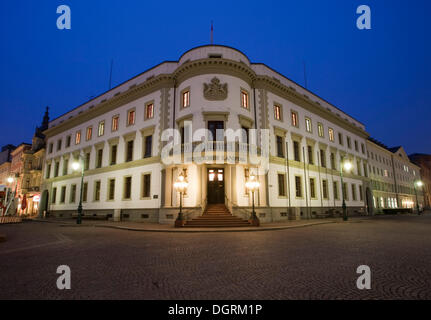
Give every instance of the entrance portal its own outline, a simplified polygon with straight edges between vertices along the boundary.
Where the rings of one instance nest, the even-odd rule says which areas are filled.
[[[217,169],[208,169],[207,195],[208,199],[208,204],[215,204],[224,203],[224,197],[225,193],[224,186],[224,169],[220,169],[216,168]]]

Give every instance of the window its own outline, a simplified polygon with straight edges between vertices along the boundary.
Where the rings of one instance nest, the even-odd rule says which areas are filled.
[[[62,140],[58,140],[57,143],[57,151],[60,151],[62,147]]]
[[[144,158],[148,158],[152,156],[152,135],[145,137],[145,147]]]
[[[134,140],[129,140],[127,143],[126,154],[126,158],[125,162],[128,162],[133,161],[133,152],[134,144]]]
[[[51,164],[48,164],[47,167],[46,174],[46,178],[49,179],[50,177],[51,168]]]
[[[280,136],[276,136],[277,152],[277,156],[280,157],[284,158],[283,145],[283,138]]]
[[[338,200],[339,198],[338,186],[338,182],[337,181],[333,181],[333,187],[334,199]]]
[[[151,174],[144,174],[142,178],[142,198],[150,198],[151,196]]]
[[[55,162],[54,167],[54,177],[58,177],[59,173],[59,162]]]
[[[321,149],[320,148],[320,153],[321,167],[326,168],[326,155],[325,150]]]
[[[322,123],[318,123],[318,133],[319,137],[324,137],[324,130],[323,125]]]
[[[70,147],[71,143],[71,137],[69,134],[66,138],[66,148]]]
[[[115,115],[114,117],[113,115],[112,122],[111,131],[115,132],[116,131],[118,130],[119,126],[119,115]]]
[[[56,197],[57,189],[55,186],[52,190],[52,194],[51,203],[54,204],[56,203]]]
[[[310,197],[314,199],[316,198],[315,181],[315,179],[313,178],[308,179],[310,180]]]
[[[332,153],[330,155],[331,169],[336,170],[335,159],[335,155],[336,154]]]
[[[296,197],[298,197],[298,198],[302,197],[302,188],[301,177],[299,176],[295,176],[295,189]]]
[[[243,127],[242,128],[242,138],[241,142],[244,143],[248,144],[249,142],[249,128]]]
[[[352,148],[351,143],[351,139],[348,135],[347,138],[347,145],[350,150]]]
[[[361,145],[362,153],[365,154],[365,147],[363,143]]]
[[[68,159],[64,159],[63,164],[63,173],[62,175],[64,176],[68,174],[68,167],[69,161]]]
[[[307,145],[308,157],[309,164],[314,164],[313,157],[314,159],[313,154],[313,150],[312,146],[309,145],[308,147]]]
[[[91,126],[87,128],[86,133],[86,138],[87,142],[89,140],[91,140],[92,136],[92,128]]]
[[[286,195],[286,187],[285,183],[286,179],[285,178],[285,174],[278,174],[278,193],[279,197],[285,197]]]
[[[65,203],[66,191],[66,186],[62,186],[61,189],[60,199],[60,203]]]
[[[244,90],[241,90],[241,107],[246,108],[244,109],[249,109],[249,99],[248,92]]]
[[[312,131],[312,126],[311,119],[307,118],[305,118],[306,131],[311,133]]]
[[[145,120],[154,118],[154,104],[152,103],[150,103],[146,105],[145,112]]]
[[[322,180],[322,193],[323,199],[328,199],[328,181],[326,180]]]
[[[187,90],[182,93],[182,107],[185,108],[190,106],[190,90]]]
[[[133,110],[129,110],[127,114],[127,126],[134,125],[135,123],[135,113],[136,113],[135,109],[131,109]]]
[[[294,160],[299,162],[300,161],[300,157],[299,142],[295,141],[293,141],[294,153]]]
[[[76,132],[75,139],[75,143],[76,145],[80,144],[81,140],[81,131],[77,131],[79,132]]]
[[[100,123],[99,121],[98,130],[98,135],[99,137],[104,135],[105,125],[105,121],[101,121]]]
[[[49,153],[52,153],[53,151],[53,143],[50,143],[49,146]]]
[[[361,173],[361,167],[360,162],[361,161],[357,160],[357,173],[360,177]]]
[[[341,133],[338,133],[338,138],[340,146],[341,145],[343,145],[343,137]]]
[[[103,153],[103,149],[98,149],[97,151],[96,168],[100,168],[102,167]]]
[[[291,114],[292,126],[297,127],[299,127],[298,117],[298,113],[294,111],[292,111]]]
[[[342,190],[343,188],[342,193],[343,191],[343,196],[345,200],[348,200],[347,184],[345,181],[343,184]]]
[[[131,191],[132,177],[130,176],[124,178],[124,185],[123,198],[126,199],[131,199]]]
[[[356,140],[354,141],[355,151],[359,152],[358,143]]]
[[[100,195],[101,181],[95,181],[94,188],[94,201],[100,201]]]
[[[280,120],[280,121],[282,120],[281,107],[280,105],[274,105],[274,117],[276,120]]]
[[[115,196],[115,179],[109,179],[108,186],[108,200],[114,200]]]
[[[356,185],[354,184],[351,185],[352,193],[352,197],[353,201],[356,201],[357,200],[356,189]]]
[[[84,165],[84,170],[89,170],[90,160],[90,156],[91,156],[90,152],[88,152],[85,154]]]
[[[329,140],[332,142],[334,142],[335,138],[334,140],[334,130],[331,128],[329,128],[328,131],[329,136]]]
[[[117,160],[117,145],[112,145],[111,148],[111,154],[110,165],[115,165]]]
[[[359,185],[359,193],[360,201],[363,201],[363,190],[362,185]]]
[[[83,186],[83,194],[82,196],[83,202],[87,202],[88,185],[88,182],[85,182]]]
[[[74,184],[71,186],[70,197],[70,203],[75,203],[76,199],[76,192],[77,188],[76,184]]]

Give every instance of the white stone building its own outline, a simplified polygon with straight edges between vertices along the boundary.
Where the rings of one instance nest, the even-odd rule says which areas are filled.
[[[50,122],[49,129],[44,132],[47,137],[47,149],[44,170],[44,187],[50,199],[47,209],[53,215],[66,217],[76,213],[80,191],[80,174],[72,170],[71,165],[80,153],[85,161],[84,214],[113,215],[115,209],[121,210],[124,219],[165,223],[173,223],[178,213],[179,195],[172,185],[184,168],[189,186],[183,199],[187,219],[201,215],[209,204],[222,203],[235,215],[246,218],[250,215],[251,197],[243,185],[255,167],[248,163],[199,163],[165,164],[162,154],[162,133],[167,129],[179,129],[182,135],[185,153],[199,142],[186,139],[201,129],[243,129],[245,133],[253,129],[270,131],[269,150],[269,172],[259,176],[260,188],[255,197],[257,215],[263,223],[288,219],[295,212],[305,218],[340,212],[342,202],[340,172],[340,162],[343,157],[354,164],[352,172],[344,174],[346,203],[350,214],[365,214],[372,198],[369,188],[367,150],[367,134],[364,125],[334,106],[263,64],[250,62],[246,55],[235,49],[226,46],[208,45],[192,49],[182,55],[178,61],[162,63],[150,69]],[[242,137],[236,148],[247,146],[248,134]],[[200,137],[199,141],[216,139]]]

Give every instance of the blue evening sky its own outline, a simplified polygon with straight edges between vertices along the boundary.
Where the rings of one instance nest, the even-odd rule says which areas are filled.
[[[110,61],[114,59],[113,86],[118,84],[165,60],[177,60],[182,53],[193,47],[210,43],[210,21],[214,20],[214,43],[235,47],[244,52],[252,62],[262,62],[304,86],[303,61],[307,64],[308,88],[363,123],[371,135],[389,146],[403,145],[408,153],[418,152],[431,153],[431,93],[430,86],[431,64],[430,59],[431,1],[372,0],[282,1],[157,1],[131,0],[114,1],[102,0],[45,0],[41,1],[22,0],[18,1],[0,1],[0,96],[1,126],[0,145],[30,142],[36,125],[40,124],[45,106],[50,106],[52,119],[98,95],[108,89]],[[356,25],[356,8],[363,4],[370,5],[372,12],[372,30],[357,30]],[[57,5],[68,4],[72,12],[72,30],[57,30]]]

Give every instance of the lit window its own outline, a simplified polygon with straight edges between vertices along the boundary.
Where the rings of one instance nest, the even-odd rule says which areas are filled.
[[[209,170],[209,181],[212,181],[210,182],[214,181],[215,175],[214,170]]]
[[[86,133],[86,138],[87,142],[89,140],[91,140],[92,136],[92,127],[88,127]]]
[[[318,124],[318,133],[319,137],[324,137],[324,133],[323,124],[319,123]]]
[[[135,110],[129,110],[128,113],[127,121],[127,125],[133,125],[135,122]]]
[[[249,101],[248,94],[245,90],[241,90],[241,106],[244,108],[248,109],[249,107]]]
[[[190,91],[188,90],[184,92],[183,91],[182,98],[182,104],[183,108],[191,106],[190,105]]]
[[[274,105],[274,116],[276,120],[281,120],[281,106],[277,105]]]
[[[330,127],[328,131],[329,135],[329,140],[333,142],[334,140],[334,130],[331,128]]]
[[[145,119],[152,119],[154,116],[154,104],[152,103],[148,104],[146,106],[145,116]]]
[[[112,131],[117,131],[119,127],[119,116],[117,115],[116,117],[115,115],[112,119]]]
[[[308,132],[312,132],[312,127],[311,120],[309,118],[305,118],[306,127],[306,131]]]
[[[81,140],[81,131],[77,131],[79,132],[76,132],[75,141],[76,146],[78,144],[80,144]]]
[[[105,123],[105,121],[101,121],[99,124],[98,129],[98,135],[99,137],[104,135]]]
[[[298,127],[298,115],[297,113],[292,111],[291,115],[292,121],[292,126],[297,127]]]

